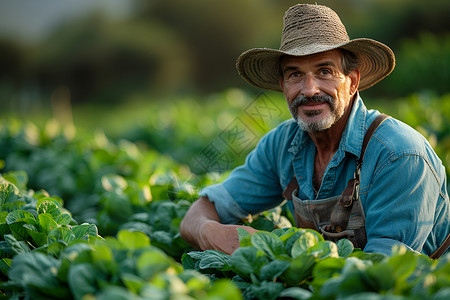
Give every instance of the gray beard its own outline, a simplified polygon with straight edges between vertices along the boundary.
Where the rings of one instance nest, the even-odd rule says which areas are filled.
[[[307,123],[302,120],[298,116],[296,119],[297,123],[301,129],[307,132],[319,132],[330,128],[336,122],[338,118],[337,117],[334,113],[332,113],[324,119],[314,122]]]
[[[301,129],[308,132],[319,132],[327,129],[331,127],[343,115],[338,113],[335,106],[335,100],[331,96],[325,95],[324,96],[302,97],[304,96],[298,97],[293,101],[289,107],[291,113],[294,118]],[[302,119],[298,117],[298,107],[306,103],[326,103],[330,106],[331,114],[324,119],[316,122],[312,122],[308,123],[303,121]],[[320,114],[321,110],[308,111],[307,116],[311,117]]]

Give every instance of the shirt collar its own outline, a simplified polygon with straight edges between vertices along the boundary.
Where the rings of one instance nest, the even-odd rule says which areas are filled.
[[[358,159],[360,157],[362,145],[364,137],[366,130],[367,109],[358,93],[354,102],[351,113],[348,120],[347,124],[342,136],[340,148],[345,151],[355,155]]]

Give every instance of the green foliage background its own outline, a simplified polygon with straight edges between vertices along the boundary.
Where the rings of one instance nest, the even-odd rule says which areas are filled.
[[[130,1],[131,13],[121,18],[113,18],[104,13],[100,8],[75,18],[60,22],[39,39],[29,40],[18,39],[13,28],[0,38],[0,101],[3,114],[12,112],[28,115],[32,109],[47,110],[59,100],[58,89],[64,87],[68,89],[72,104],[98,102],[110,105],[130,101],[138,95],[150,101],[160,98],[214,93],[232,87],[251,89],[238,75],[234,67],[237,56],[248,48],[259,47],[278,48],[284,11],[299,1],[250,0],[210,1],[202,0],[184,1],[176,0],[166,1],[160,0],[148,1],[136,0]],[[368,95],[375,97],[403,97],[420,90],[431,90],[440,94],[448,92],[450,51],[449,46],[450,23],[446,21],[450,5],[448,1],[401,0],[397,1],[377,0],[361,1],[357,0],[301,1],[328,5],[337,11],[346,27],[351,38],[364,37],[373,38],[389,45],[397,55],[397,68],[385,81],[367,91]],[[8,5],[4,4],[1,14],[8,15]]]

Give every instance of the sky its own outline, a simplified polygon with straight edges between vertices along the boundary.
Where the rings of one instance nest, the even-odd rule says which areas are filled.
[[[107,15],[112,18],[120,18],[128,16],[133,10],[134,5],[136,1],[126,0],[0,0],[0,36],[7,37],[12,37],[22,42],[33,42],[43,37],[56,26],[63,21],[68,20],[75,19],[94,11],[101,10]]]

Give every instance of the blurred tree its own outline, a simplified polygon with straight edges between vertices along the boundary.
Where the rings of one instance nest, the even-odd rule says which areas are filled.
[[[186,44],[190,51],[192,62],[195,67],[192,71],[192,79],[198,90],[205,92],[223,89],[232,85],[240,85],[242,81],[235,70],[235,62],[238,55],[248,47],[254,47],[263,45],[268,46],[278,47],[279,34],[282,26],[279,19],[273,17],[279,12],[278,17],[282,16],[282,12],[278,9],[274,11],[270,9],[274,7],[268,1],[254,0],[241,1],[237,0],[220,1],[198,0],[184,1],[180,0],[164,1],[153,1],[146,7],[138,17],[145,19],[157,19],[178,34],[178,38]]]
[[[18,84],[20,82],[24,75],[26,67],[26,62],[24,58],[24,53],[25,49],[18,43],[14,41],[4,39],[0,39],[0,65],[2,70],[0,72],[0,82],[9,81],[14,84]]]
[[[184,79],[188,78],[190,60],[184,44],[178,41],[170,30],[157,22],[145,23],[140,20],[112,23],[97,15],[92,15],[86,19],[62,26],[45,41],[34,49],[33,61],[35,65],[33,77],[39,78],[40,84],[51,89],[61,85],[67,85],[70,89],[74,101],[81,101],[92,100],[113,102],[125,99],[128,94],[144,89],[158,88],[173,89],[189,83]],[[161,78],[167,78],[168,72],[174,75],[169,82]]]
[[[425,91],[443,95],[450,92],[449,81],[450,83],[450,34],[435,35],[428,32],[424,32],[416,39],[407,39],[403,40],[397,52],[397,68],[386,80],[382,88],[385,93],[389,93],[393,97],[403,97],[414,91]]]
[[[5,54],[0,56],[0,97],[4,100],[7,93],[20,93],[24,86],[36,83],[43,97],[48,97],[56,87],[65,86],[69,88],[72,102],[89,101],[105,101],[109,103],[129,99],[134,93],[149,94],[170,94],[188,91],[206,93],[234,86],[252,89],[247,83],[239,77],[234,67],[236,59],[241,52],[254,47],[265,47],[278,48],[284,11],[298,1],[252,0],[241,1],[237,0],[219,1],[197,0],[186,1],[176,0],[154,0],[150,1],[138,1],[134,16],[127,19],[108,19],[98,12],[80,19],[60,24],[47,38],[32,46],[22,46],[11,40],[0,40],[0,51]],[[403,39],[420,40],[421,32],[426,31],[433,35],[450,32],[450,22],[445,22],[450,6],[450,1],[396,0],[373,0],[369,1],[351,0],[303,1],[328,5],[337,11],[347,28],[351,38],[368,37],[388,44],[396,53],[399,64],[391,77],[402,68],[410,73],[417,73],[418,69],[410,69],[419,64],[403,47]],[[369,95],[389,95],[395,85],[381,84],[368,90]],[[405,85],[401,92],[408,93],[417,90],[417,84]],[[439,68],[440,61],[436,60],[430,67]],[[430,55],[436,53],[423,48]],[[439,51],[439,46],[434,46],[433,51]],[[411,82],[416,82],[418,78],[410,78]],[[408,42],[411,47],[417,46],[412,42]],[[400,56],[409,56],[406,60]]]

